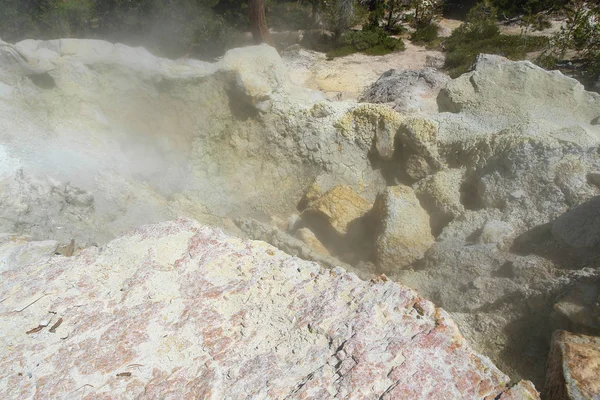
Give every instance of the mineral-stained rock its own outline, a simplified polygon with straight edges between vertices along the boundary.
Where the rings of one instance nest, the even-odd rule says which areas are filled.
[[[399,114],[386,106],[373,104],[361,104],[344,115],[336,124],[342,135],[355,142],[366,152],[370,150],[374,140],[380,157],[383,159],[390,159],[394,152],[394,139],[400,126],[402,119]]]
[[[436,122],[423,117],[412,117],[404,120],[400,127],[397,140],[402,146],[401,156],[407,175],[414,180],[422,179],[443,168],[443,164],[439,158],[437,147],[437,138],[438,126]]]
[[[596,399],[600,398],[600,354],[600,337],[595,337],[576,334],[565,331],[556,331],[553,335],[552,346],[549,359],[545,390],[547,400],[573,400]]]
[[[389,104],[396,110],[400,112],[419,113],[429,113],[437,111],[437,105],[435,100],[440,90],[446,83],[450,81],[450,77],[434,68],[425,68],[421,70],[397,70],[393,69],[386,72],[373,84],[369,87],[359,101],[375,103],[385,103]]]
[[[385,273],[389,273],[407,266],[418,259],[422,258],[425,252],[434,242],[427,213],[421,206],[412,189],[407,186],[400,185],[386,188],[378,197],[374,206],[374,214],[380,225],[375,247],[375,258],[381,270]]]
[[[330,254],[326,247],[325,247],[311,230],[307,228],[300,228],[295,234],[295,236],[316,252],[326,256],[330,256]]]
[[[76,395],[85,398],[321,398],[381,398],[494,399],[507,390],[508,378],[485,357],[473,352],[447,314],[411,290],[385,279],[363,281],[339,268],[331,270],[289,256],[264,243],[231,238],[217,230],[183,219],[173,222],[146,226],[120,237],[100,249],[93,247],[72,258],[57,258],[2,272],[0,315],[2,319],[0,392],[3,398],[61,398]]]
[[[464,208],[461,202],[461,195],[460,190],[464,176],[464,171],[460,169],[444,169],[419,181],[413,186],[416,194],[424,208],[428,211],[431,217],[433,231],[438,232],[452,220],[463,212]]]
[[[367,200],[360,196],[349,186],[340,185],[333,188],[324,194],[319,198],[309,203],[303,213],[304,217],[308,215],[316,215],[342,236],[346,235],[352,222],[364,216],[372,207],[371,203]]]
[[[3,235],[0,239],[0,272],[13,268],[19,268],[33,262],[48,259],[53,256],[59,244],[58,242],[53,240],[41,241],[29,241],[29,238],[16,235]]]
[[[522,380],[514,386],[505,392],[500,395],[497,399],[500,400],[532,400],[539,399],[539,394],[531,382]]]
[[[50,238],[63,242],[75,238],[78,244],[102,243],[119,234],[140,224],[161,221],[184,215],[209,222],[241,216],[263,218],[265,214],[284,216],[294,213],[298,200],[317,176],[330,183],[323,191],[341,183],[358,188],[372,200],[386,183],[380,172],[372,168],[368,154],[379,119],[363,119],[342,136],[335,124],[358,106],[347,103],[324,103],[322,93],[291,85],[283,61],[273,48],[265,45],[233,49],[215,64],[188,59],[170,60],[154,56],[148,50],[97,40],[60,39],[51,41],[27,40],[13,45],[0,41],[0,123],[3,139],[0,154],[0,202],[8,219],[0,218],[0,231],[29,234],[39,240]],[[30,180],[45,182],[48,178],[81,189],[93,197],[67,198],[65,213],[54,207],[54,197],[65,197],[62,192],[52,193],[48,210],[40,210],[37,200],[48,203],[45,197],[15,183],[15,171],[7,171],[7,155],[17,160]],[[370,104],[389,117],[386,121],[400,120],[400,115],[386,106]],[[3,200],[17,195],[19,211]],[[371,135],[365,143],[355,140],[363,134]],[[73,209],[84,215],[70,217]]]

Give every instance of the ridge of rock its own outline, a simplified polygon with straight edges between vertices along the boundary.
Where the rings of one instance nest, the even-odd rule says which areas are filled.
[[[452,398],[471,399],[494,398],[507,390],[508,377],[498,370],[487,358],[472,351],[447,313],[410,290],[386,279],[363,281],[341,269],[326,270],[314,263],[296,259],[264,243],[237,239],[188,219],[145,226],[121,236],[101,248],[88,248],[75,258],[56,257],[2,272],[0,315],[3,320],[0,344],[5,351],[0,356],[0,390],[7,398],[80,396],[91,399],[99,396],[126,397],[233,398],[252,396],[259,398]]]

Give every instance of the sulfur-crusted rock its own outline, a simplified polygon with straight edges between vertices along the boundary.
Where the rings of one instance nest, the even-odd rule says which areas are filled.
[[[544,124],[538,127],[541,133],[547,134],[546,127],[555,126],[555,136],[560,128],[567,128],[563,133],[579,125],[583,130],[582,135],[597,140],[597,130],[591,129],[591,122],[600,115],[600,95],[592,92],[586,92],[583,86],[574,79],[568,78],[557,71],[546,71],[527,61],[520,62],[486,63],[485,67],[479,68],[452,81],[441,90],[438,100],[440,111],[461,112],[477,112],[480,117],[488,114],[498,116],[494,120],[507,122],[512,125],[529,120],[543,120]]]
[[[385,279],[363,281],[341,269],[325,270],[316,264],[291,257],[264,243],[245,241],[226,236],[221,232],[184,219],[144,227],[118,238],[100,249],[92,248],[73,258],[58,257],[3,272],[0,289],[2,326],[0,364],[0,392],[4,398],[63,398],[68,396],[130,398],[296,398],[393,398],[492,399],[506,392],[508,378],[485,357],[473,351],[446,312],[423,299],[413,291]]]
[[[342,134],[355,142],[364,150],[368,153],[374,141],[379,155],[382,159],[388,160],[391,159],[394,153],[394,141],[402,120],[399,114],[395,112],[386,106],[371,104],[361,104],[344,115],[336,124]]]
[[[595,399],[600,398],[600,382],[598,378],[600,374],[600,338],[576,334],[565,331],[556,331],[552,338],[552,346],[549,358],[545,390],[545,395],[548,400],[572,400]]]
[[[443,168],[443,164],[439,157],[437,149],[437,138],[438,126],[436,122],[426,118],[418,117],[410,117],[403,121],[398,133],[398,141],[402,146],[400,157],[404,164],[404,168],[407,175],[412,179],[419,180]]]
[[[439,232],[452,220],[464,212],[464,207],[461,202],[461,194],[460,190],[464,177],[464,171],[460,169],[444,169],[419,181],[414,186],[415,193],[423,206],[427,210],[431,217],[432,228],[434,232]]]
[[[396,270],[401,269],[422,258],[425,252],[434,242],[427,212],[422,208],[412,189],[407,186],[400,185],[388,188],[378,196],[374,206],[374,213],[379,225],[378,234],[375,245],[375,258],[381,271],[388,274]]]
[[[305,227],[299,229],[295,234],[295,236],[316,252],[325,256],[330,256],[330,254],[326,247],[321,242],[311,230]]]
[[[242,48],[234,49],[227,52],[220,62],[220,66],[223,71],[230,72],[235,75],[235,88],[239,91],[239,95],[247,98],[254,106],[258,103],[270,100],[273,92],[284,90],[289,86],[289,79],[285,68],[277,52],[273,47],[264,44],[258,47],[250,54]]]
[[[343,236],[347,234],[353,222],[362,217],[372,208],[372,204],[367,200],[360,196],[349,186],[339,185],[330,190],[317,199],[309,203],[303,213],[304,217],[311,215],[316,216],[331,227],[338,235]]]
[[[503,221],[494,220],[490,220],[485,223],[481,230],[479,237],[477,238],[478,242],[486,244],[492,243],[497,244],[501,246],[505,246],[509,243],[511,238],[514,234],[514,230],[511,225]]]
[[[15,158],[31,181],[51,181],[84,191],[93,197],[93,210],[79,219],[70,219],[50,208],[41,218],[49,221],[29,221],[42,212],[27,214],[6,210],[6,214],[24,219],[15,233],[31,234],[37,238],[76,239],[78,243],[104,243],[115,235],[139,225],[185,215],[223,226],[223,221],[240,216],[262,218],[266,215],[284,218],[294,212],[299,199],[317,177],[328,183],[324,191],[341,183],[360,189],[371,201],[386,181],[372,166],[363,144],[354,140],[363,133],[377,130],[378,119],[366,119],[343,135],[336,125],[356,104],[324,103],[322,93],[290,85],[284,65],[274,48],[264,45],[231,50],[217,63],[208,63],[187,59],[172,60],[156,57],[146,50],[98,40],[59,39],[50,41],[28,40],[16,44],[0,43],[0,130],[3,136],[0,158]],[[0,159],[0,179],[14,180],[16,170],[9,171],[4,161]],[[18,200],[24,208],[36,209],[36,196],[32,194]],[[13,221],[0,219],[0,230],[13,231]],[[392,121],[401,117],[388,107],[372,105],[385,109]],[[372,137],[366,143],[370,149]]]

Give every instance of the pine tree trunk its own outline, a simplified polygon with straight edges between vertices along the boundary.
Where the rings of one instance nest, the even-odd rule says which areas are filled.
[[[251,27],[251,31],[253,36],[254,42],[258,44],[262,43],[266,43],[274,47],[274,43],[271,36],[266,22],[265,11],[265,4],[264,0],[248,0],[249,15]]]

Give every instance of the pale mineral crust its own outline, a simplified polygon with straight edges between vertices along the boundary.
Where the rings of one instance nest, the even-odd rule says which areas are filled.
[[[472,350],[446,312],[418,296],[416,292],[383,278],[365,282],[339,268],[331,270],[290,256],[266,244],[229,237],[218,230],[202,226],[191,220],[181,220],[145,226],[125,235],[100,248],[89,248],[73,258],[57,257],[2,272],[0,294],[0,372],[0,397],[6,399],[91,398],[214,398],[299,398],[470,399],[495,398],[506,391],[508,378],[488,360]]]

